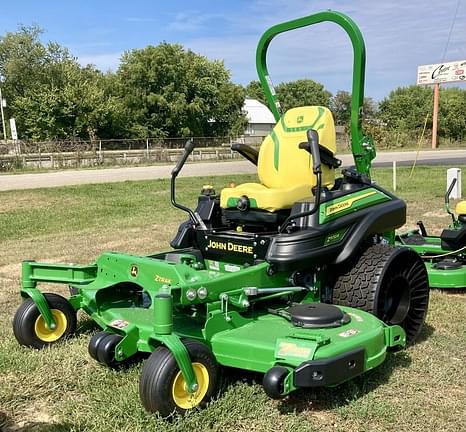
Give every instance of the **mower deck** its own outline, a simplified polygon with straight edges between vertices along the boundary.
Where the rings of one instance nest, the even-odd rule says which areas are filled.
[[[398,244],[408,246],[423,257],[428,273],[429,283],[430,287],[442,289],[460,289],[466,287],[466,266],[464,258],[465,253],[458,256],[451,251],[445,250],[442,246],[442,239],[437,236],[424,236],[415,232],[402,235],[398,237]]]

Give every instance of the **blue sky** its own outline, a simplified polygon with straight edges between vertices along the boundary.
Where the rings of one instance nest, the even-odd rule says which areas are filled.
[[[91,63],[103,70],[117,69],[120,55],[126,50],[157,44],[162,41],[177,42],[211,58],[223,59],[235,82],[245,84],[256,77],[255,66],[255,47],[260,36],[269,26],[290,19],[327,9],[339,10],[348,14],[358,23],[367,42],[366,94],[380,101],[392,88],[415,83],[417,65],[441,62],[458,0],[427,1],[415,0],[360,0],[356,1],[336,0],[241,0],[193,1],[173,0],[169,1],[151,0],[93,0],[70,1],[58,0],[16,0],[11,2],[2,1],[0,8],[0,33],[16,30],[18,24],[37,24],[45,30],[44,41],[53,40],[67,47],[84,64]],[[321,25],[278,36],[272,43],[269,50],[269,71],[274,83],[301,78],[311,78],[323,83],[333,93],[340,89],[350,90],[352,56],[350,44],[342,30],[332,24]],[[459,9],[444,61],[466,59],[466,0],[459,0]]]

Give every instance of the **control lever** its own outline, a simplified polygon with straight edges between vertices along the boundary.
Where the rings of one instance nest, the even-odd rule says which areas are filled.
[[[308,142],[303,142],[299,144],[299,148],[305,150],[309,152],[313,159],[313,174],[317,174],[322,172],[321,165],[319,143],[319,139],[318,132],[312,128],[307,131],[307,136]]]

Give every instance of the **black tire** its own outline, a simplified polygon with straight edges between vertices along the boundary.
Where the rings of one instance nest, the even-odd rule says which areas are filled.
[[[107,333],[107,335],[102,338],[97,346],[97,353],[96,351],[97,360],[104,365],[110,368],[116,368],[121,364],[115,358],[115,349],[118,343],[122,340],[122,336],[115,334],[111,333]]]
[[[212,397],[217,393],[219,385],[219,367],[210,349],[205,345],[199,342],[190,340],[183,340],[188,351],[193,364],[196,368],[200,368],[199,363],[203,367],[207,374],[208,378],[207,384],[199,379],[198,370],[195,369],[196,375],[201,393],[196,393],[198,401],[189,402],[190,406],[180,405],[180,400],[175,400],[174,394],[176,385],[182,377],[180,370],[175,359],[170,350],[163,346],[158,346],[146,361],[142,370],[139,387],[140,398],[146,410],[150,412],[157,412],[163,417],[167,417],[177,412],[182,414],[189,409],[196,407],[204,407]],[[186,390],[184,395],[188,396]]]
[[[97,352],[97,348],[103,338],[109,335],[109,333],[104,331],[101,331],[93,335],[89,342],[88,349],[89,354],[93,359],[98,361]]]
[[[263,381],[263,387],[265,392],[270,398],[275,399],[281,399],[286,396],[283,395],[284,387],[284,381],[289,372],[288,369],[282,366],[276,366],[268,370],[264,376]]]
[[[367,248],[354,260],[350,262],[339,272],[333,290],[333,303],[356,308],[372,313],[387,324],[398,324],[405,330],[408,343],[413,343],[420,332],[427,312],[429,297],[429,287],[427,271],[423,262],[417,253],[408,248],[394,247],[387,245],[377,244]]]
[[[32,298],[25,299],[16,312],[13,321],[13,329],[15,337],[20,344],[26,346],[38,349],[54,344],[68,337],[74,333],[76,329],[77,321],[76,312],[67,300],[63,297],[59,295],[51,293],[44,293],[44,296],[57,322],[57,328],[54,330],[47,329],[40,313]]]

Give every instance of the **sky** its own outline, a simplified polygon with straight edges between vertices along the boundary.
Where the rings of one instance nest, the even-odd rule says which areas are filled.
[[[16,31],[19,24],[27,25],[36,24],[44,29],[43,41],[55,41],[68,48],[81,64],[93,64],[103,71],[117,69],[121,54],[128,50],[157,44],[163,41],[180,44],[212,59],[223,59],[235,83],[245,84],[257,78],[255,67],[255,49],[260,36],[268,27],[281,22],[329,9],[345,12],[359,25],[366,41],[366,95],[380,101],[395,87],[415,84],[417,65],[466,59],[466,0],[423,1],[419,0],[352,0],[216,0],[169,0],[74,0],[18,0],[12,1],[0,0],[0,36],[8,31]],[[315,26],[280,35],[273,40],[268,51],[268,68],[274,83],[309,77],[321,83],[332,92],[351,89],[352,53],[350,42],[343,30],[331,23],[323,23]]]

